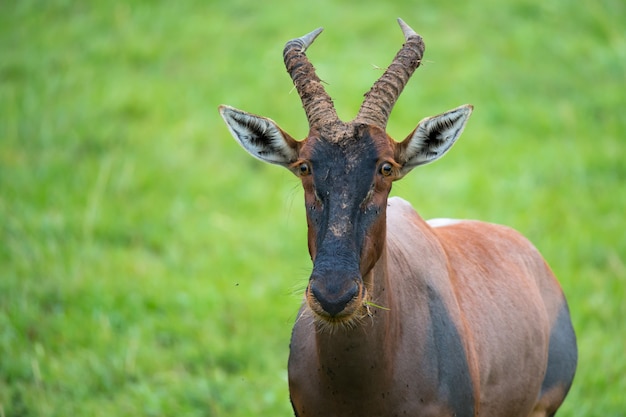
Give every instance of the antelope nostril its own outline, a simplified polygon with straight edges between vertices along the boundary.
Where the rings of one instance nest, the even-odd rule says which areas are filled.
[[[323,310],[332,317],[336,316],[343,311],[349,302],[359,294],[360,288],[357,282],[353,280],[347,281],[344,285],[337,288],[329,288],[329,286],[324,285],[316,280],[313,280],[310,285],[310,290],[313,296],[319,303]]]

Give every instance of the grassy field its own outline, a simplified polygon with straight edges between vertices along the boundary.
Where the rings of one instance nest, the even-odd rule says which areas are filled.
[[[306,135],[307,123],[280,56],[285,41],[323,25],[326,29],[309,53],[344,119],[353,118],[364,94],[399,48],[403,37],[394,20],[400,16],[422,34],[426,43],[426,64],[416,72],[390,117],[389,133],[402,140],[421,118],[469,102],[476,108],[462,139],[444,160],[415,171],[392,191],[412,202],[424,217],[476,218],[507,224],[523,232],[538,246],[557,274],[568,297],[579,342],[580,360],[577,378],[560,416],[626,416],[626,235],[625,230],[626,184],[626,115],[626,3],[620,0],[538,2],[529,0],[429,1],[263,2],[259,1],[89,2],[20,0],[0,3],[0,416],[290,416],[286,375],[289,334],[309,272],[304,215],[298,181],[286,171],[256,162],[238,147],[219,118],[216,107],[223,103],[270,117],[298,138]]]

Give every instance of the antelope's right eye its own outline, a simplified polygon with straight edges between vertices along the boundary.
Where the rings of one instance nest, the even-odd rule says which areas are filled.
[[[303,162],[297,167],[297,171],[300,176],[305,176],[309,175],[311,171],[310,168],[309,164],[305,162]]]
[[[390,163],[386,162],[384,163],[383,163],[380,169],[380,173],[384,176],[386,177],[391,175],[393,172],[393,167]]]

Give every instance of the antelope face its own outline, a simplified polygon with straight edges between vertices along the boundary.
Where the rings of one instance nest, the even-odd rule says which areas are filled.
[[[306,300],[312,311],[325,320],[332,322],[344,322],[362,314],[366,291],[362,277],[369,272],[380,257],[384,242],[385,230],[385,209],[392,182],[399,172],[399,166],[394,159],[392,144],[384,132],[361,124],[341,125],[341,140],[329,140],[323,137],[309,137],[303,146],[299,158],[292,166],[293,172],[301,178],[304,191],[308,230],[308,244],[313,263],[313,269],[306,292]]]
[[[416,166],[430,162],[445,154],[460,135],[473,108],[469,105],[462,106],[439,115],[422,120],[403,142],[395,142],[384,132],[391,109],[412,73],[419,66],[424,48],[422,38],[400,20],[406,41],[390,66],[367,94],[356,119],[348,123],[339,120],[332,103],[304,52],[322,29],[288,42],[284,51],[285,64],[300,95],[309,123],[309,135],[303,141],[296,141],[271,120],[226,106],[220,106],[220,112],[235,139],[253,156],[267,162],[286,167],[301,179],[304,191],[308,229],[308,243],[313,267],[306,293],[306,303],[322,323],[349,323],[363,314],[367,293],[363,279],[374,266],[384,250],[387,199],[393,181],[402,177]]]

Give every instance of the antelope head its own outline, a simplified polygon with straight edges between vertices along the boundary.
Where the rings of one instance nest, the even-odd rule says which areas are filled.
[[[367,278],[384,251],[385,241],[387,200],[393,181],[400,179],[415,167],[436,160],[448,151],[462,132],[472,111],[472,105],[465,105],[433,117],[424,118],[402,142],[396,142],[386,132],[387,121],[395,102],[414,71],[420,65],[425,47],[422,38],[399,18],[405,42],[389,67],[366,94],[357,116],[350,123],[339,120],[333,105],[305,52],[322,30],[318,29],[302,37],[287,42],[283,54],[286,67],[300,96],[309,124],[309,133],[305,139],[298,141],[285,132],[272,120],[226,106],[220,106],[220,112],[234,138],[253,156],[263,161],[283,166],[301,179],[304,191],[308,229],[308,244],[313,266],[306,292],[306,303],[317,319],[324,324],[350,323],[364,314],[370,284]]]

